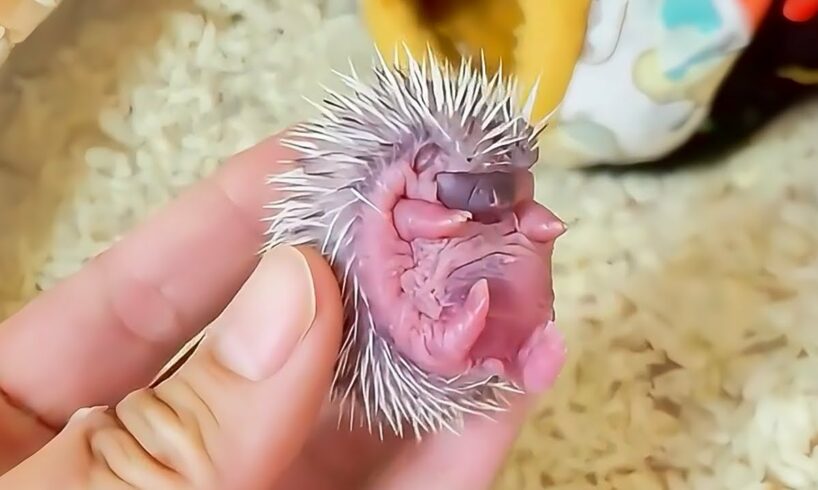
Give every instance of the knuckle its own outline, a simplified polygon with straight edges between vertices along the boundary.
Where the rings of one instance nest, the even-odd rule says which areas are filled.
[[[114,412],[110,410],[103,412],[95,413],[91,417],[95,418],[87,432],[87,439],[90,456],[90,463],[84,488],[90,490],[138,489],[179,490],[190,488],[180,476],[159,463],[148,454],[144,450],[130,433],[122,427]]]
[[[89,488],[121,488],[169,490],[218,488],[215,462],[207,449],[202,427],[207,425],[210,412],[189,384],[175,380],[159,389],[144,389],[131,393],[113,409],[99,415],[108,418],[103,424],[95,424],[95,428],[89,432],[89,444],[93,461],[90,477],[93,484]]]
[[[124,399],[117,408],[117,413],[124,425],[137,439],[146,450],[163,465],[173,470],[195,484],[197,488],[207,488],[215,482],[216,476],[215,463],[207,446],[208,435],[212,429],[212,414],[207,405],[192,386],[181,376],[176,376],[172,382],[161,385],[154,389],[146,389],[135,392]]]

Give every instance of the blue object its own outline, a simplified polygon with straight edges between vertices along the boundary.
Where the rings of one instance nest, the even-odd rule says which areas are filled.
[[[719,29],[722,23],[719,13],[711,0],[664,0],[662,8],[662,19],[668,29],[688,26],[692,26],[704,33],[711,32]]]

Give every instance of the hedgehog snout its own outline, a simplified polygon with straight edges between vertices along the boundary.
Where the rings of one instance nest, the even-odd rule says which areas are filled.
[[[520,198],[518,178],[514,173],[506,171],[492,171],[482,173],[460,172],[441,172],[436,175],[437,199],[447,208],[470,212],[475,221],[487,224],[499,221],[501,217],[511,211]]]

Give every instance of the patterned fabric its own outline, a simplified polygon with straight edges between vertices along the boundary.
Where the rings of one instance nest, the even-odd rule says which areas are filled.
[[[556,116],[556,123],[543,139],[541,157],[544,164],[571,166],[603,163],[622,164],[652,160],[671,152],[686,141],[700,126],[708,114],[713,97],[736,59],[752,40],[754,30],[770,3],[734,0],[592,0],[584,47]]]
[[[666,158],[657,163],[664,165],[683,164],[690,161],[700,161],[714,157],[736,146],[790,107],[818,95],[818,36],[818,19],[815,15],[818,0],[812,0],[812,7],[803,0],[773,0],[768,14],[764,16],[755,33],[752,42],[743,52],[719,87],[707,119],[693,136]]]
[[[550,128],[543,136],[541,160],[545,164],[576,167],[597,164],[629,164],[654,161],[683,154],[692,147],[714,147],[727,136],[742,137],[803,95],[815,92],[818,85],[818,50],[814,49],[818,35],[818,0],[362,0],[364,18],[377,45],[388,57],[396,44],[406,44],[417,58],[423,56],[428,45],[440,56],[456,62],[459,57],[485,53],[491,69],[501,61],[528,87],[541,76],[534,116],[540,117],[558,108]]]

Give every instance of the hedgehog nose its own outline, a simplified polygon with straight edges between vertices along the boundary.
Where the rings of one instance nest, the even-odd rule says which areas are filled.
[[[516,177],[512,172],[495,171],[483,173],[453,172],[439,172],[436,177],[437,189],[437,198],[443,205],[449,208],[470,212],[476,221],[485,222],[492,222],[498,220],[503,213],[512,209],[515,203],[516,191]]]

